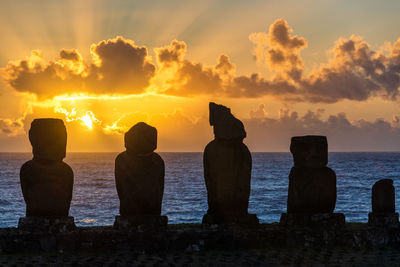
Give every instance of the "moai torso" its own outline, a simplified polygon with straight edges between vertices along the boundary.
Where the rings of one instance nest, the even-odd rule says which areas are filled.
[[[129,130],[125,135],[125,144],[127,151],[120,153],[115,160],[115,177],[117,190],[120,201],[120,216],[147,215],[160,215],[164,188],[164,179],[165,169],[164,162],[160,156],[154,152],[157,142],[157,132],[155,128],[143,123],[138,123]]]
[[[235,144],[225,140],[214,140],[206,146],[204,153],[204,170],[205,180],[208,192],[209,213],[247,214],[248,204],[250,192],[251,170],[252,162],[251,155],[246,145],[239,143]]]
[[[325,136],[303,136],[301,137],[293,137],[291,143],[291,151],[293,155],[295,165],[291,170],[289,177],[289,185],[287,207],[287,213],[333,213],[336,201],[336,175],[334,171],[326,166],[328,157],[327,141]]]
[[[205,183],[207,188],[208,196],[208,213],[219,216],[228,215],[238,216],[247,214],[250,192],[251,170],[252,162],[251,155],[247,147],[242,141],[246,134],[242,123],[234,117],[226,107],[210,103],[210,124],[214,126],[215,139],[206,146],[203,157]]]
[[[72,197],[73,183],[73,170],[61,160],[65,157],[66,143],[66,131],[62,120],[54,119],[37,119],[32,122],[29,136],[33,149],[34,158],[22,165],[20,172],[20,179],[22,191],[26,205],[26,216],[68,216]]]

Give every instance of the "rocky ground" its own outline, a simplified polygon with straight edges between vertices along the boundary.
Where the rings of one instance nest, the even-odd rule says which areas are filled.
[[[3,254],[0,258],[0,266],[400,266],[400,250],[395,248],[389,247],[373,249],[364,249],[360,250],[344,248],[330,248],[326,247],[321,249],[315,248],[293,248],[248,250],[244,251],[234,250],[223,250],[197,251],[148,253],[142,252],[121,251],[117,253],[65,253],[59,252],[55,254]]]

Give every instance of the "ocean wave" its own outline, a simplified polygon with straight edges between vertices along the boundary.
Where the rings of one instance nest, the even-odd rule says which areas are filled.
[[[3,199],[0,199],[0,205],[3,205],[1,206],[5,205],[9,205],[12,203],[8,201]]]

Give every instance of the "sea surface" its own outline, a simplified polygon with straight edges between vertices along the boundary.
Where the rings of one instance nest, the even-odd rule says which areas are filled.
[[[380,179],[388,178],[394,180],[394,186],[399,188],[400,182],[400,153],[329,153],[329,166],[337,173],[337,199],[335,211],[344,213],[348,222],[366,222],[371,208],[371,189],[374,183]],[[118,153],[68,153],[65,161],[73,168],[75,179],[70,214],[75,217],[75,221],[78,226],[112,225],[115,217],[119,212],[119,201],[115,187],[114,176],[114,159]],[[207,209],[207,199],[206,190],[203,178],[202,153],[159,153],[165,161],[166,168],[165,181],[165,188],[162,209],[162,214],[167,215],[170,223],[200,223],[203,216]],[[288,176],[293,163],[291,153],[252,153],[253,163],[249,212],[257,214],[261,222],[278,222],[282,212],[286,212],[286,205],[288,185]],[[24,162],[31,159],[31,153],[0,153],[0,227],[17,227],[18,218],[25,215],[25,205],[20,187],[19,176],[19,169]],[[396,207],[399,207],[400,188],[396,192]]]

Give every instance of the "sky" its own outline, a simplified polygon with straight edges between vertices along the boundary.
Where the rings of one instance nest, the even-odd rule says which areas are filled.
[[[123,134],[136,123],[144,121],[158,129],[158,151],[182,152],[201,151],[213,138],[213,131],[208,120],[208,105],[210,101],[230,107],[233,114],[244,123],[247,135],[244,141],[252,152],[289,152],[290,137],[300,135],[327,135],[330,151],[400,151],[400,20],[398,16],[400,1],[329,1],[207,0],[201,1],[55,0],[2,0],[0,4],[0,34],[2,38],[0,53],[0,152],[27,152],[32,150],[27,135],[33,118],[63,118],[68,131],[67,152],[111,152],[124,151]]]

